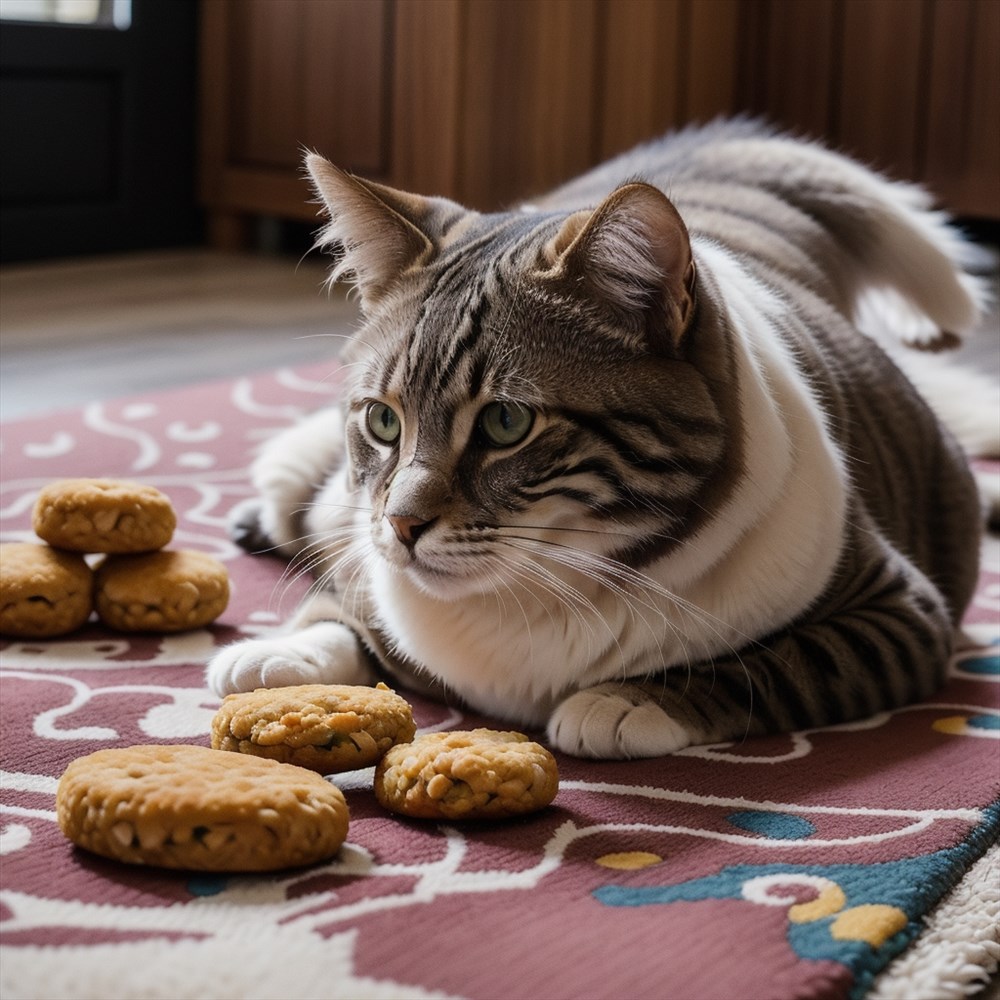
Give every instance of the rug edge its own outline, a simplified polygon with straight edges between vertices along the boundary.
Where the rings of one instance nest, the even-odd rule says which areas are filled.
[[[969,869],[964,877],[926,917],[924,929],[910,947],[875,978],[872,988],[864,995],[869,1000],[957,1000],[985,987],[1000,965],[1000,843],[994,843]]]

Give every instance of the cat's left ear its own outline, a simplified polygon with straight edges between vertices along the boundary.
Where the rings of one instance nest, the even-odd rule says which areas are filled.
[[[641,322],[653,338],[665,332],[672,347],[679,347],[694,312],[696,275],[687,228],[673,204],[658,188],[637,181],[618,188],[591,213],[583,212],[570,216],[544,250],[553,277],[568,280],[568,287],[601,302],[635,323]]]
[[[360,294],[362,307],[369,308],[379,300],[404,271],[427,260],[433,254],[434,246],[422,223],[433,213],[434,201],[364,180],[339,169],[317,154],[306,156],[306,166],[316,191],[324,203],[330,220],[318,235],[317,246],[330,246],[340,256],[330,275],[333,281],[350,276]]]

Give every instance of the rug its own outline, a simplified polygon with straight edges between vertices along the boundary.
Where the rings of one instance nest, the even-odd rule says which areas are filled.
[[[180,517],[173,546],[203,549],[227,562],[234,585],[231,606],[211,628],[164,637],[115,635],[95,624],[59,641],[8,641],[2,648],[2,775],[0,969],[4,998],[355,998],[654,998],[958,996],[994,965],[999,952],[996,865],[1000,810],[1000,546],[988,539],[983,574],[967,623],[978,645],[955,656],[946,688],[925,702],[858,723],[685,751],[653,761],[594,763],[560,756],[561,789],[552,807],[536,815],[504,823],[465,826],[402,820],[383,811],[373,799],[370,769],[337,777],[352,810],[348,841],[332,862],[266,876],[199,875],[117,865],[70,847],[54,821],[55,783],[68,761],[102,747],[147,743],[205,743],[217,701],[203,685],[203,663],[218,645],[268,631],[293,608],[306,582],[286,579],[281,561],[242,554],[225,537],[226,510],[249,494],[246,464],[262,440],[338,393],[338,373],[313,367],[107,403],[3,428],[2,539],[31,539],[30,508],[41,485],[64,476],[120,476],[153,484],[169,495]],[[414,697],[414,713],[423,731],[488,724],[490,720]]]

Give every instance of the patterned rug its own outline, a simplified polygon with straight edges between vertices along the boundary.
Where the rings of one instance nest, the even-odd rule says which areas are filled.
[[[111,403],[3,428],[2,539],[30,540],[30,508],[41,485],[64,476],[122,476],[153,484],[169,495],[180,516],[173,546],[204,549],[227,562],[235,586],[230,608],[213,628],[167,637],[127,637],[92,626],[59,641],[5,643],[2,650],[2,786],[0,927],[2,991],[4,998],[371,997],[564,998],[957,996],[996,963],[1000,901],[996,846],[1000,824],[1000,545],[988,539],[982,581],[968,620],[979,647],[956,656],[946,688],[927,702],[851,725],[685,751],[656,761],[595,763],[560,757],[561,789],[552,808],[504,825],[452,826],[392,818],[373,801],[370,770],[340,776],[352,814],[348,843],[331,863],[269,876],[207,876],[122,866],[73,850],[54,824],[55,783],[68,761],[102,747],[154,742],[205,744],[216,701],[202,685],[203,663],[217,645],[266,631],[293,608],[306,583],[283,579],[280,561],[243,555],[226,540],[223,521],[230,506],[249,494],[245,465],[261,440],[337,393],[336,377],[314,367]],[[489,724],[456,708],[413,699],[423,730]]]

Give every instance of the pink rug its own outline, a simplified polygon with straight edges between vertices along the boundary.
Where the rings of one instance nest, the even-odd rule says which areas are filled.
[[[205,742],[216,701],[202,685],[203,663],[216,645],[268,629],[293,608],[306,583],[283,580],[280,561],[243,555],[225,537],[228,507],[249,494],[245,465],[263,438],[337,393],[337,376],[313,367],[112,403],[4,427],[0,530],[5,541],[30,539],[30,508],[41,485],[64,476],[120,476],[154,484],[170,496],[180,516],[173,547],[201,548],[227,561],[235,587],[230,607],[214,628],[168,637],[128,638],[93,625],[65,640],[3,643],[0,956],[3,997],[468,997],[596,998],[861,997],[888,966],[877,989],[908,997],[915,982],[937,995],[953,995],[996,960],[999,891],[990,868],[1000,830],[1000,568],[996,538],[989,542],[979,592],[967,618],[981,647],[956,657],[947,687],[930,701],[854,725],[686,751],[655,762],[593,763],[560,758],[561,790],[551,809],[506,825],[454,826],[402,821],[383,812],[373,800],[370,771],[341,776],[352,816],[348,842],[333,863],[271,876],[205,876],[116,865],[73,849],[59,832],[54,815],[55,783],[68,761],[102,747],[148,742]],[[416,719],[423,728],[465,727],[490,721],[414,698]]]

